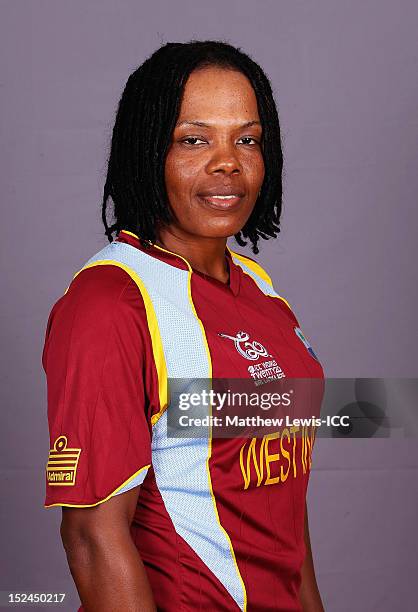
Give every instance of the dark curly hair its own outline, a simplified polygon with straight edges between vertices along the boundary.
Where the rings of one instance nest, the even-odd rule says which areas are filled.
[[[169,204],[164,177],[165,160],[179,112],[184,86],[192,70],[208,66],[217,66],[240,71],[250,80],[255,93],[263,131],[262,145],[265,168],[265,175],[261,190],[253,210],[245,225],[234,237],[239,245],[246,246],[245,238],[250,239],[255,255],[259,252],[257,245],[259,239],[275,238],[280,231],[279,224],[282,206],[282,178],[283,160],[278,113],[269,80],[258,64],[238,48],[224,42],[208,40],[183,43],[168,43],[157,50],[129,76],[118,106],[113,131],[102,203],[102,218],[109,243],[113,240],[112,234],[127,229],[140,236],[141,242],[145,247],[156,240],[156,228],[158,223],[169,224],[173,219]],[[107,206],[109,195],[114,203],[113,217],[115,221],[109,226],[107,220]]]

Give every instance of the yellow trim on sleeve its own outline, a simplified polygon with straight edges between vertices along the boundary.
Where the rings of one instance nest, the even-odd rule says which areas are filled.
[[[146,311],[147,321],[151,339],[153,353],[157,371],[159,400],[160,408],[159,412],[155,414],[151,417],[151,424],[154,425],[165,411],[168,405],[168,381],[167,370],[162,341],[157,318],[151,298],[141,278],[130,268],[126,265],[114,260],[99,260],[85,266],[74,275],[73,279],[84,270],[93,267],[101,265],[112,265],[121,268],[130,276],[137,286],[142,296]]]
[[[116,489],[105,498],[99,501],[92,504],[82,504],[62,503],[44,504],[44,508],[48,508],[57,506],[74,507],[80,508],[93,507],[101,504],[107,501],[121,489],[134,479],[137,475],[145,469],[149,468],[151,464],[149,464],[142,467],[130,477]]]

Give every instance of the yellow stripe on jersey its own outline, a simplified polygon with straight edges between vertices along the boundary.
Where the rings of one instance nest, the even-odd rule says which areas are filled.
[[[166,409],[168,404],[168,382],[167,369],[161,337],[157,318],[151,298],[141,278],[130,268],[126,265],[117,261],[111,260],[99,260],[85,266],[74,275],[73,280],[84,270],[101,265],[111,265],[116,266],[124,270],[130,276],[137,286],[143,299],[146,311],[147,321],[150,334],[154,359],[157,371],[160,411],[151,417],[151,424],[154,425],[158,420]]]
[[[266,282],[271,286],[273,286],[270,276],[267,273],[261,266],[261,265],[249,258],[241,254],[235,252],[230,249],[227,244],[227,250],[251,269],[251,270],[257,274]]]
[[[138,239],[139,241],[139,236],[132,232],[124,229],[125,230],[121,230],[122,232],[132,236],[133,237]]]
[[[246,257],[231,250],[227,245],[228,250],[233,256],[239,260],[263,280],[271,286],[273,290],[274,290],[271,278],[264,269],[261,265],[251,259]],[[281,300],[287,305],[290,310],[292,310],[291,306],[286,299],[281,296],[277,294],[278,295],[270,295],[270,297],[277,298]],[[248,275],[246,271],[244,270],[242,271]]]

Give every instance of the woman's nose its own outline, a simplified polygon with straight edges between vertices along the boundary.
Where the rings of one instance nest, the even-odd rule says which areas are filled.
[[[207,165],[207,172],[211,174],[215,172],[229,174],[242,172],[242,167],[237,154],[235,147],[227,145],[228,146],[217,147],[214,151]]]

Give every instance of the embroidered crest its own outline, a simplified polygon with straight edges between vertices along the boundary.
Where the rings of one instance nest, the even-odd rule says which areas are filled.
[[[53,449],[50,449],[46,470],[47,480],[49,485],[58,486],[71,486],[75,484],[76,474],[79,458],[81,452],[81,448],[67,448],[67,436],[61,435],[55,441]]]

